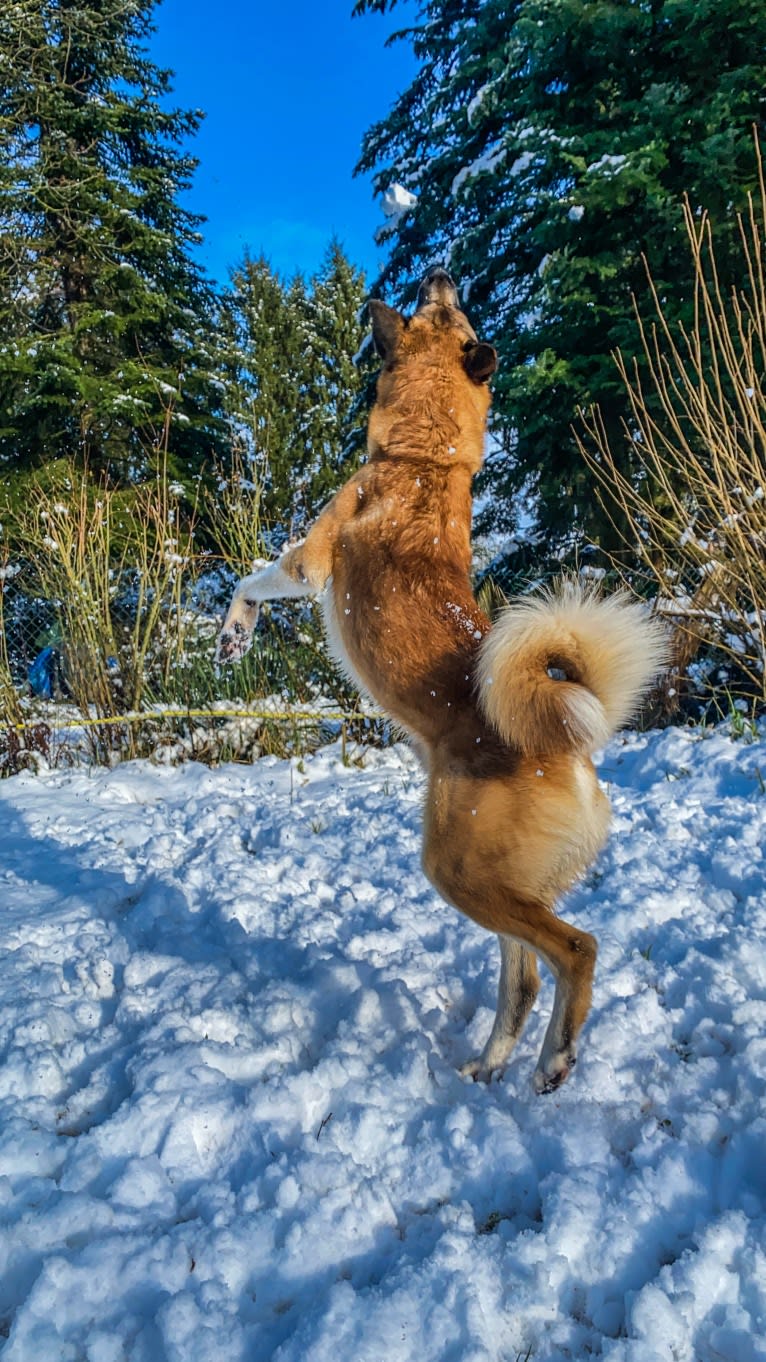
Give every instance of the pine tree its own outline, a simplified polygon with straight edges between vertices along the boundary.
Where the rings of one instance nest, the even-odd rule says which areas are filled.
[[[359,413],[360,400],[374,358],[362,348],[368,329],[359,317],[367,294],[364,273],[351,264],[338,241],[330,242],[322,267],[312,279],[307,304],[304,335],[308,365],[306,388],[309,406],[304,419],[305,444],[308,455],[304,496],[307,515],[311,518],[332,493],[345,481],[358,462],[364,443],[366,420]]]
[[[231,287],[224,299],[223,335],[227,355],[228,415],[240,449],[264,490],[260,509],[276,545],[283,539],[302,532],[334,490],[345,480],[358,458],[359,441],[355,441],[355,404],[364,380],[364,367],[354,362],[366,331],[358,317],[365,297],[364,275],[351,265],[338,243],[331,243],[322,267],[308,284],[299,276],[284,282],[265,259],[246,258],[232,273]]]
[[[616,542],[571,434],[578,407],[598,403],[613,446],[625,449],[620,422],[630,414],[611,354],[618,347],[631,356],[638,349],[632,295],[650,311],[643,255],[647,257],[668,319],[690,320],[692,287],[681,205],[686,192],[694,211],[711,213],[722,283],[745,284],[735,217],[758,180],[752,126],[763,132],[766,107],[766,5],[753,0],[425,0],[409,36],[421,64],[417,79],[366,138],[359,170],[374,171],[378,191],[397,181],[418,195],[417,207],[394,219],[382,235],[390,238],[390,258],[377,285],[410,300],[425,265],[441,258],[460,281],[473,324],[498,347],[502,361],[495,384],[495,446],[485,477],[490,523],[512,530],[519,504],[530,491],[536,506],[538,541],[560,552],[587,537],[611,549]],[[391,9],[390,0],[359,0],[357,11]]]
[[[197,163],[178,147],[195,131],[201,115],[165,108],[171,74],[154,66],[145,55],[155,0],[7,0],[0,17],[0,456],[7,469],[24,468],[65,454],[122,477],[140,477],[152,446],[167,445],[175,472],[196,472],[223,433],[215,414],[221,402],[203,338],[214,306],[211,292],[190,254],[201,221],[177,203]]]
[[[225,359],[226,409],[237,453],[253,470],[253,479],[263,488],[261,511],[266,525],[283,537],[291,532],[295,492],[294,481],[304,453],[296,432],[299,407],[305,400],[300,386],[304,362],[302,351],[302,317],[306,303],[306,289],[301,275],[285,284],[264,257],[252,258],[248,255],[232,272],[230,288],[224,295],[221,334]]]

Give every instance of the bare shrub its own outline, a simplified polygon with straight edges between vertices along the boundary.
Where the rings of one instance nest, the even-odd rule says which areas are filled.
[[[23,569],[15,584],[12,669],[7,655],[9,634],[0,612],[0,734],[0,775],[36,763],[46,723],[51,741],[46,760],[74,761],[86,753],[91,760],[110,763],[122,756],[150,755],[162,761],[245,759],[268,752],[283,756],[308,750],[333,736],[324,719],[327,711],[355,711],[357,698],[336,671],[322,642],[319,612],[313,602],[264,605],[256,646],[238,668],[214,669],[214,641],[235,580],[263,553],[258,486],[237,462],[208,497],[205,514],[224,552],[220,557],[194,549],[194,515],[182,502],[183,493],[160,467],[154,479],[136,488],[118,489],[98,484],[72,466],[58,466],[55,479],[30,485],[23,504],[4,516],[8,538]],[[29,700],[23,678],[43,643],[55,649],[59,681],[51,700]],[[29,608],[44,619],[21,649],[17,646]],[[372,734],[370,720],[360,713],[359,726]]]
[[[27,588],[52,604],[65,650],[66,682],[70,697],[84,719],[113,720],[142,706],[153,669],[166,681],[184,648],[186,616],[183,606],[183,573],[191,557],[193,528],[189,517],[182,517],[178,490],[161,467],[153,480],[129,493],[93,483],[87,474],[72,467],[54,491],[40,483],[31,487],[24,507],[17,511],[11,532],[27,566]],[[129,726],[94,725],[88,731],[93,754],[100,758],[106,749],[131,750],[133,742]]]
[[[649,327],[638,318],[644,366],[617,353],[616,361],[630,398],[631,418],[624,435],[631,442],[632,477],[627,474],[609,444],[598,409],[581,414],[586,436],[579,438],[580,451],[600,484],[602,505],[629,528],[623,537],[657,591],[659,609],[676,623],[676,668],[682,672],[703,645],[723,659],[727,690],[761,706],[766,700],[766,266],[764,255],[766,192],[762,170],[760,194],[739,223],[748,286],[728,293],[721,286],[716,265],[713,230],[707,215],[696,216],[686,202],[685,221],[693,267],[694,326],[669,325],[656,286],[649,280],[657,320]]]

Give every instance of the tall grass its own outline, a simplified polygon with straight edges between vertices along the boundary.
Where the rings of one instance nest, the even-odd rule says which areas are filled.
[[[62,488],[53,491],[41,485],[32,488],[26,505],[17,515],[14,532],[27,564],[27,588],[52,603],[65,647],[67,684],[73,702],[82,715],[109,721],[143,706],[153,673],[166,682],[184,647],[183,573],[191,558],[193,545],[193,516],[182,516],[179,497],[162,466],[153,480],[131,492],[129,501],[124,492],[93,483],[87,474],[71,468]],[[92,730],[92,744],[97,748],[126,740],[126,734],[105,726]]]
[[[109,762],[119,755],[157,754],[168,760],[190,755],[208,760],[308,750],[329,734],[324,720],[270,718],[273,712],[304,708],[353,710],[358,698],[338,674],[324,648],[319,612],[313,603],[265,606],[255,647],[239,667],[215,671],[214,642],[233,585],[265,552],[258,485],[237,462],[207,495],[203,508],[207,531],[219,540],[220,556],[194,550],[196,508],[189,508],[162,463],[153,479],[128,491],[97,484],[75,467],[61,468],[53,486],[36,482],[5,528],[22,565],[25,597],[44,602],[60,642],[70,713],[92,760]],[[29,705],[13,683],[4,622],[0,613],[0,727],[8,734],[29,731]],[[235,711],[266,710],[262,720],[236,718]],[[62,707],[47,706],[54,729]],[[60,741],[57,751],[61,760],[73,749]]]
[[[216,680],[219,694],[245,682],[250,695],[282,694],[287,702],[305,704],[320,698],[331,701],[339,708],[355,710],[359,697],[338,670],[326,650],[320,606],[310,599],[287,603],[276,602],[263,604],[255,648],[245,659],[242,670],[224,669]],[[223,564],[231,575],[231,585],[274,553],[273,536],[261,518],[262,488],[254,465],[235,452],[226,473],[219,469],[214,491],[207,493],[204,519],[220,549]]]
[[[216,467],[213,486],[205,491],[205,519],[225,563],[238,577],[251,572],[254,563],[266,556],[265,532],[261,514],[262,484],[254,463],[249,462],[239,450],[235,450],[227,468]]]

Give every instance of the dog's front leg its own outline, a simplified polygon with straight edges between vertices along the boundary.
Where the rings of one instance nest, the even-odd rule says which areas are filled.
[[[303,543],[294,545],[273,562],[265,564],[238,584],[219,638],[216,653],[216,662],[238,661],[250,648],[261,601],[310,595],[323,591],[332,573],[333,557],[342,527],[360,508],[360,489],[369,474],[362,468],[335,495],[322,511]]]
[[[315,570],[307,575],[303,565],[303,545],[296,545],[276,560],[258,567],[256,571],[241,580],[235,590],[216,648],[216,663],[238,662],[250,648],[261,602],[276,599],[295,598],[316,593],[324,588],[328,573]]]

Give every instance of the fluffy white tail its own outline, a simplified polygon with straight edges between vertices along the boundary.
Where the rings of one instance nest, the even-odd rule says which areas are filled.
[[[477,669],[480,703],[488,720],[508,744],[532,755],[575,750],[589,752],[604,743],[629,717],[668,657],[668,638],[661,624],[649,616],[645,606],[621,592],[602,598],[596,591],[565,580],[539,595],[514,602],[503,611],[481,646]]]

